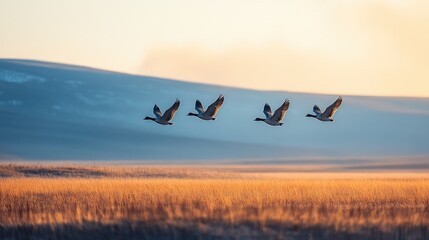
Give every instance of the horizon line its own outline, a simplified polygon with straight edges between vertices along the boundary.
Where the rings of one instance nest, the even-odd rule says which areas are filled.
[[[26,62],[30,62],[50,64],[55,65],[53,64],[84,69],[95,71],[134,76],[151,78],[158,79],[166,81],[172,81],[186,83],[191,84],[195,84],[225,88],[263,92],[269,92],[278,93],[285,92],[295,94],[310,94],[314,95],[335,96],[362,97],[387,98],[415,99],[425,99],[429,100],[429,96],[413,96],[405,95],[407,96],[397,95],[374,95],[366,94],[334,93],[308,92],[287,90],[269,89],[260,89],[249,87],[242,87],[219,84],[214,83],[198,82],[184,79],[172,78],[160,76],[147,75],[136,73],[132,73],[123,71],[111,70],[95,67],[64,62],[55,62],[47,60],[32,59],[16,58],[5,58],[1,57],[0,61],[13,61],[22,63]]]

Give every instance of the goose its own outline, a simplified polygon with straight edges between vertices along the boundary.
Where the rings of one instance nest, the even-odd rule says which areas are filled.
[[[317,115],[307,114],[306,117],[312,117],[317,119],[321,121],[328,121],[333,122],[334,120],[332,118],[335,113],[340,106],[342,102],[342,98],[340,95],[337,100],[332,104],[328,107],[327,106],[326,110],[322,113],[320,109],[317,105],[314,105],[313,110],[313,112]]]
[[[155,118],[154,118],[147,116],[143,119],[146,120],[151,120],[159,124],[164,125],[173,125],[173,123],[171,121],[173,118],[180,105],[180,103],[179,99],[176,99],[175,103],[168,109],[162,114],[158,106],[156,105],[154,106],[153,111]]]
[[[253,121],[262,121],[270,125],[275,126],[281,126],[284,124],[281,122],[285,115],[287,110],[288,110],[290,103],[290,102],[287,98],[282,105],[272,114],[271,107],[266,103],[264,107],[264,111],[263,111],[267,119],[257,118]]]
[[[197,114],[195,113],[190,112],[188,115],[189,116],[195,116],[203,120],[214,120],[216,119],[215,116],[218,111],[222,105],[224,101],[224,96],[222,95],[221,94],[215,102],[213,102],[204,112],[204,109],[201,102],[198,100],[196,100],[195,107],[196,111],[198,112]]]

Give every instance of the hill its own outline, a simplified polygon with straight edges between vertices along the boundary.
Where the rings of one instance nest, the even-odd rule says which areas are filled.
[[[71,65],[25,60],[1,59],[0,64],[0,158],[4,160],[118,160],[171,161],[199,161],[266,163],[284,162],[306,164],[318,163],[333,164],[363,164],[371,167],[386,161],[414,163],[413,168],[427,167],[429,152],[427,136],[429,136],[429,98],[412,98],[345,96],[343,104],[335,116],[335,123],[326,123],[303,117],[317,104],[323,108],[329,105],[337,96],[300,93],[259,91],[192,83],[112,72]],[[274,109],[286,98],[290,99],[292,105],[286,116],[284,127],[272,127],[252,120],[256,117],[261,117],[264,103],[270,103]],[[188,112],[193,111],[195,100],[199,98],[206,107],[221,93],[225,95],[225,103],[214,122],[186,116]],[[142,119],[147,115],[152,115],[152,106],[157,103],[163,111],[171,105],[177,97],[182,101],[173,126],[162,126]]]

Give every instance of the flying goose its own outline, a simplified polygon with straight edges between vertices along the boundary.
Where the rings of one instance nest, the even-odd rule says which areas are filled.
[[[314,105],[313,110],[313,112],[317,115],[307,114],[306,117],[312,117],[317,119],[321,121],[329,121],[333,122],[334,120],[332,118],[335,113],[340,106],[342,102],[342,98],[340,95],[337,100],[332,104],[328,107],[327,106],[326,110],[322,113],[320,109],[317,105]]]
[[[198,100],[196,100],[195,107],[196,111],[198,112],[197,114],[195,113],[190,112],[188,115],[189,116],[195,116],[203,120],[215,120],[215,116],[218,111],[222,105],[224,101],[224,96],[222,95],[221,94],[215,102],[213,102],[204,112],[204,109],[201,102]]]
[[[271,107],[266,103],[264,107],[264,111],[263,111],[266,117],[266,119],[258,118],[255,119],[255,121],[263,121],[268,124],[274,126],[281,126],[284,124],[281,122],[285,115],[287,110],[288,110],[290,103],[290,102],[287,98],[282,105],[272,114]]]
[[[148,116],[143,119],[145,120],[151,120],[159,124],[164,125],[174,125],[172,124],[174,123],[170,122],[174,116],[180,105],[180,103],[179,99],[176,99],[175,103],[168,109],[162,114],[158,106],[156,105],[154,106],[153,111],[155,118],[150,117]]]

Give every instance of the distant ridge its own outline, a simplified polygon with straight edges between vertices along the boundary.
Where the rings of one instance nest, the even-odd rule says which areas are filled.
[[[378,157],[385,159],[429,156],[427,137],[429,133],[429,98],[343,96],[343,105],[336,114],[336,121],[333,125],[310,121],[304,117],[312,108],[314,104],[329,105],[337,96],[331,95],[313,94],[273,91],[261,91],[186,82],[167,79],[126,74],[72,65],[30,60],[0,59],[0,158],[44,160],[150,160],[233,161],[240,160],[278,162],[299,159],[371,159]],[[256,124],[253,119],[262,114],[261,109],[266,101],[278,106],[286,98],[290,99],[291,106],[284,120],[284,126],[274,129]],[[175,118],[175,125],[170,127],[158,126],[142,121],[143,116],[151,114],[154,103],[165,109],[176,98],[181,99],[181,106]],[[225,95],[225,102],[213,123],[190,118],[185,115],[193,110],[196,98],[206,103],[212,101],[220,94]],[[204,138],[200,135],[201,130],[209,133]],[[239,122],[232,121],[237,117],[245,121]],[[328,137],[319,140],[316,135]]]
[[[307,94],[325,96],[338,96],[334,94],[320,93],[312,93],[295,91],[277,90],[261,90],[246,88],[213,84],[209,83],[197,83],[188,81],[181,79],[173,79],[155,76],[138,74],[129,73],[117,71],[108,70],[100,68],[92,67],[81,65],[65,63],[60,63],[40,60],[22,59],[4,58],[0,58],[0,61],[4,61],[12,63],[23,64],[44,67],[55,68],[59,68],[71,70],[86,70],[98,72],[126,75],[138,77],[142,77],[146,78],[157,79],[161,81],[170,81],[201,85],[215,87],[227,88],[241,90],[246,90],[258,92],[284,93]],[[388,99],[429,99],[429,97],[423,97],[401,96],[386,96],[364,95],[353,95],[341,94],[342,96],[353,97],[383,98]]]

